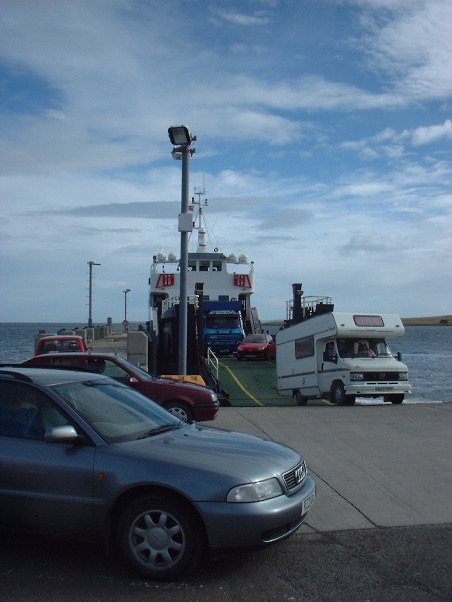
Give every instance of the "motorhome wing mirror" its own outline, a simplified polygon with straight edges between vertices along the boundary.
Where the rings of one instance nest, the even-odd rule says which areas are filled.
[[[324,351],[323,356],[323,361],[334,362],[332,363],[337,363],[338,359],[338,358],[337,354],[331,354],[327,351]]]

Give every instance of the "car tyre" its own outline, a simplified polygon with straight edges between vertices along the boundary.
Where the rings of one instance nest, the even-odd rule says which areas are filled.
[[[296,393],[296,401],[298,406],[306,406],[308,401],[308,399],[302,395],[300,391],[298,390]]]
[[[118,526],[118,542],[120,551],[128,563],[141,575],[147,579],[158,580],[169,580],[182,575],[194,569],[199,562],[201,557],[203,539],[199,521],[189,507],[175,500],[160,494],[150,494],[139,497],[127,506],[120,519]]]
[[[188,406],[188,405],[182,402],[176,401],[167,402],[164,406],[171,414],[184,421],[189,423],[193,422],[193,418],[194,419],[192,410]]]
[[[334,381],[331,387],[330,394],[330,399],[334,404],[339,405],[353,405],[355,402],[355,396],[351,395],[346,395],[344,386],[341,381]]]

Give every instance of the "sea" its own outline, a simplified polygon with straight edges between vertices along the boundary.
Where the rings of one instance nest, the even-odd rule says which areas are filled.
[[[405,396],[405,402],[418,403],[431,403],[452,402],[452,326],[405,326],[405,333],[403,337],[390,340],[389,344],[394,355],[399,351],[402,355],[402,360],[408,367],[412,393]],[[87,324],[61,323],[0,323],[0,364],[17,363],[34,356],[35,339],[39,332],[56,333],[62,329],[71,330],[76,327],[83,328]],[[379,403],[378,400],[356,400],[362,403]],[[117,332],[121,332],[124,328],[119,324],[115,326]]]

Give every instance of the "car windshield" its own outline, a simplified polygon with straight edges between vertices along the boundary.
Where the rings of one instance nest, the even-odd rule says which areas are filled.
[[[243,342],[246,343],[262,343],[266,342],[265,335],[248,335],[250,336],[246,336]]]
[[[119,365],[128,367],[130,369],[134,372],[139,374],[142,379],[147,381],[151,381],[156,379],[157,378],[154,374],[147,372],[143,369],[129,361],[124,358],[121,358],[120,363]]]
[[[132,389],[122,385],[107,381],[87,380],[54,385],[51,388],[67,403],[103,438],[109,443],[131,440],[153,435],[168,429],[176,428],[181,424],[180,420],[153,402]]]

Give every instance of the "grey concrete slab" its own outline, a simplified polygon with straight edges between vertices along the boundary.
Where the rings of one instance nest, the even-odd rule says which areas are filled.
[[[304,456],[317,483],[317,499],[304,528],[321,531],[452,523],[452,472],[451,468],[452,436],[452,403],[438,404],[413,404],[374,406],[334,407],[321,406],[305,407],[221,408],[217,419],[210,424],[214,426],[256,434],[280,441],[300,451]]]

